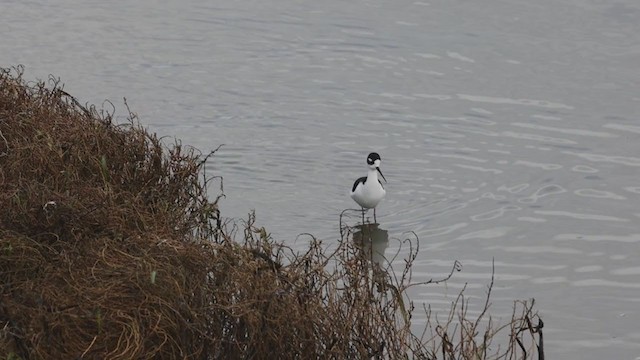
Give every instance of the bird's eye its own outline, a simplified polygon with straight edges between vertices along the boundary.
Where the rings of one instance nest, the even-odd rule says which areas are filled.
[[[368,162],[372,162],[374,161],[370,158],[368,158],[367,160]]]

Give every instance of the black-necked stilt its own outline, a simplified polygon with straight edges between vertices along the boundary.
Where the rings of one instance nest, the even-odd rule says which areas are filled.
[[[381,162],[381,159],[378,153],[372,152],[367,156],[367,164],[369,168],[368,175],[357,179],[354,183],[350,193],[351,198],[362,207],[363,215],[363,225],[364,223],[364,215],[365,209],[374,208],[374,223],[376,220],[375,208],[382,199],[387,194],[377,176],[378,172],[386,182],[386,180],[379,167]]]

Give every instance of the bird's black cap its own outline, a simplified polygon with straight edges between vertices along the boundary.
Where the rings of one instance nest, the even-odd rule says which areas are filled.
[[[369,165],[373,165],[376,160],[381,160],[381,159],[378,153],[374,152],[373,152],[369,154],[367,158],[367,164]]]

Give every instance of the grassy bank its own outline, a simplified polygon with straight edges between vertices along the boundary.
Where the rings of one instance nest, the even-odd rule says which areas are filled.
[[[297,254],[271,238],[266,229],[256,225],[252,216],[233,231],[221,224],[216,196],[207,195],[207,180],[203,166],[210,156],[177,143],[169,147],[137,124],[133,113],[126,124],[114,124],[111,114],[81,104],[64,91],[56,79],[33,83],[25,82],[21,68],[0,70],[0,358],[15,359],[152,359],[213,359],[322,358],[351,359],[377,358],[474,359],[496,358],[517,359],[538,357],[538,319],[529,302],[515,302],[513,319],[502,325],[492,324],[487,313],[469,320],[466,311],[468,304],[461,295],[441,321],[429,313],[427,330],[418,336],[410,331],[413,306],[405,291],[412,285],[410,275],[411,256],[405,269],[397,272],[373,265],[363,248],[352,241],[354,229],[346,228],[330,254],[320,242],[312,238],[307,252]]]

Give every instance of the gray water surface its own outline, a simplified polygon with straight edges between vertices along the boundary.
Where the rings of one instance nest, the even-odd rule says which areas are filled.
[[[545,345],[549,359],[640,359],[640,208],[640,120],[640,3],[634,0],[609,2],[592,0],[382,1],[136,1],[5,1],[0,4],[0,66],[25,64],[29,79],[46,79],[50,73],[62,78],[66,90],[84,102],[101,104],[109,98],[124,117],[123,95],[144,124],[157,133],[176,137],[206,152],[224,143],[208,170],[224,176],[223,216],[242,219],[254,208],[259,221],[278,239],[304,247],[305,239],[295,239],[302,232],[313,233],[329,246],[338,236],[338,216],[343,209],[356,207],[347,194],[354,179],[366,174],[365,157],[371,150],[381,153],[388,197],[378,206],[378,220],[391,237],[404,238],[410,230],[418,235],[422,251],[414,267],[415,282],[446,273],[457,258],[465,267],[445,285],[414,287],[412,299],[443,311],[465,283],[474,303],[481,306],[495,258],[496,275],[492,308],[496,315],[509,314],[512,300],[534,298],[545,324]],[[391,241],[388,251],[393,254],[398,245]]]

